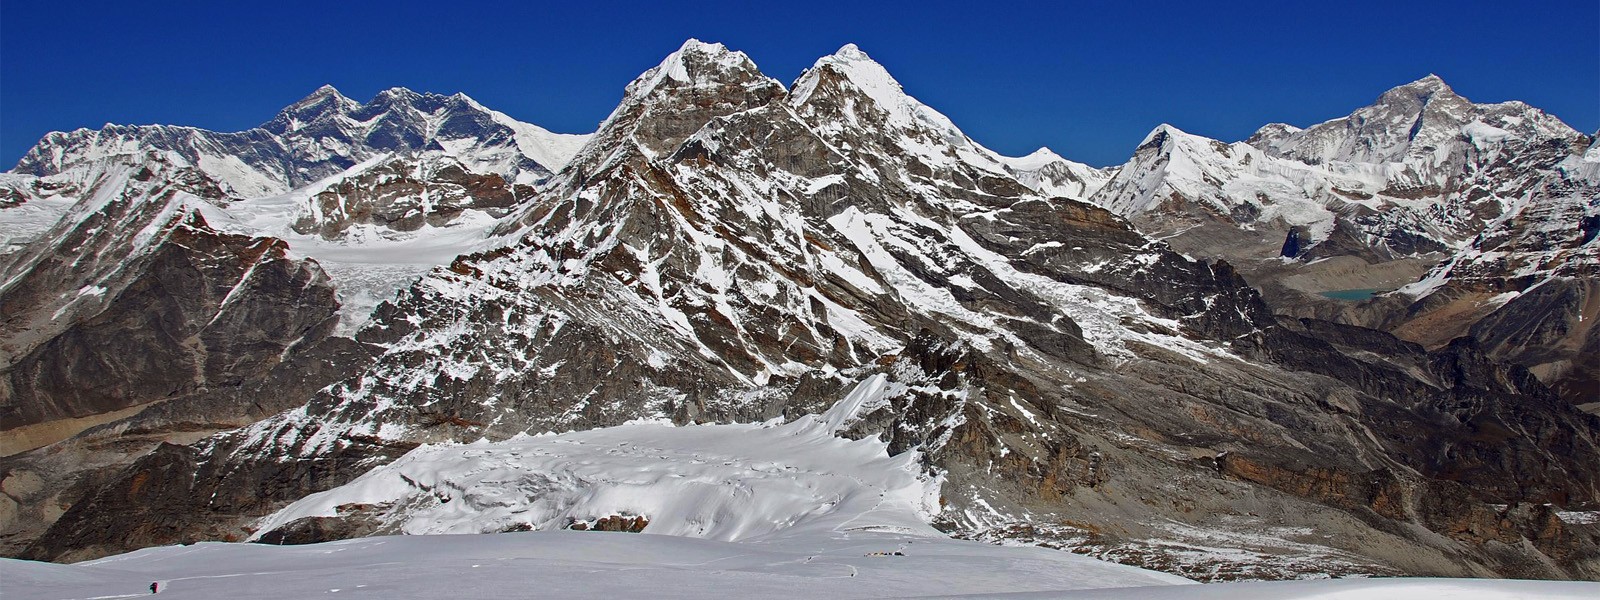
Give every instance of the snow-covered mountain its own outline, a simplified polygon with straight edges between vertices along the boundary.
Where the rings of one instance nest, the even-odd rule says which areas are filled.
[[[272,368],[294,346],[312,346],[330,333],[336,321],[334,290],[316,262],[292,258],[281,240],[226,233],[209,225],[224,198],[215,182],[191,168],[176,166],[153,154],[134,160],[113,156],[91,166],[81,200],[36,241],[14,256],[0,273],[5,329],[0,335],[1,417],[9,430],[64,418],[83,418],[191,393],[198,389],[255,380]]]
[[[213,224],[242,234],[272,236],[289,242],[297,256],[319,259],[340,284],[346,332],[359,325],[375,304],[425,271],[473,249],[486,238],[495,220],[578,153],[589,135],[555,134],[487,108],[461,93],[449,96],[391,88],[362,105],[326,85],[255,129],[224,133],[180,126],[107,126],[98,131],[85,129],[49,134],[30,150],[11,173],[0,175],[0,249],[0,262],[55,223],[108,162],[136,162],[152,155],[169,164],[194,170],[217,187]]]
[[[1600,190],[1589,155],[1595,139],[1572,129],[1553,116],[1518,101],[1477,105],[1459,96],[1435,75],[1393,89],[1349,116],[1302,129],[1284,124],[1268,124],[1246,141],[1227,144],[1161,125],[1141,143],[1134,157],[1090,200],[1133,220],[1138,227],[1195,256],[1227,259],[1261,289],[1276,310],[1389,329],[1409,340],[1435,348],[1467,333],[1486,341],[1493,355],[1528,366],[1575,403],[1600,393],[1600,367],[1586,357],[1597,343],[1583,319],[1590,294],[1582,289],[1596,271],[1594,235],[1600,221]],[[1396,290],[1399,295],[1357,307],[1320,297],[1323,292]],[[1527,299],[1492,320],[1485,317],[1524,292],[1548,284],[1537,303]]]
[[[393,88],[363,106],[327,87],[286,109],[264,126],[235,134],[172,126],[120,127],[50,134],[0,181],[0,316],[4,321],[0,368],[0,454],[11,455],[90,431],[95,441],[72,442],[18,473],[41,484],[23,486],[23,511],[6,513],[7,530],[43,531],[61,510],[55,495],[91,483],[87,474],[117,468],[162,441],[188,442],[211,432],[238,427],[293,406],[371,358],[371,351],[348,337],[377,305],[427,271],[485,243],[494,222],[574,154],[588,136],[555,135],[483,107],[462,95],[447,97]]]
[[[587,141],[584,135],[555,134],[484,107],[462,93],[453,95],[421,94],[402,88],[387,89],[365,104],[348,99],[331,86],[325,86],[287,107],[264,125],[241,132],[214,132],[190,127],[107,125],[99,130],[84,129],[49,134],[24,156],[12,172],[40,176],[54,175],[106,156],[160,151],[173,164],[195,168],[217,180],[228,192],[245,198],[281,194],[336,174],[380,154],[431,149],[459,157],[473,171],[499,173],[519,183],[533,183],[556,171]]]
[[[1456,94],[1435,75],[1385,92],[1376,102],[1347,116],[1304,129],[1282,124],[1267,125],[1245,142],[1229,144],[1185,133],[1167,124],[1157,128],[1141,143],[1133,158],[1091,201],[1132,219],[1148,232],[1177,234],[1172,242],[1184,248],[1182,231],[1206,223],[1218,222],[1247,230],[1271,231],[1282,252],[1263,254],[1240,253],[1229,259],[1257,259],[1280,255],[1310,259],[1356,254],[1376,261],[1456,249],[1497,219],[1530,200],[1563,163],[1582,153],[1592,139],[1544,112],[1520,102],[1474,104]],[[1285,244],[1289,229],[1296,231],[1294,244]]]
[[[1594,327],[1600,295],[1600,240],[1600,142],[1599,138],[1581,155],[1568,155],[1539,186],[1489,224],[1471,241],[1416,282],[1399,289],[1393,297],[1376,303],[1379,307],[1406,304],[1403,316],[1391,318],[1387,326],[1407,336],[1426,341],[1468,335],[1481,340],[1493,355],[1528,367],[1543,380],[1576,403],[1591,405],[1600,394],[1600,330]]]
[[[1097,168],[1060,157],[1048,148],[1042,148],[1024,157],[1001,157],[1007,168],[1017,180],[1037,192],[1050,197],[1060,197],[1083,201],[1092,197],[1114,176],[1120,167]]]
[[[671,531],[775,531],[739,497],[695,496],[729,510],[712,522],[687,513],[696,485],[653,477],[664,497],[635,501],[610,471],[552,455],[562,439],[591,446],[649,438],[657,452],[617,446],[615,460],[694,478],[733,474],[696,463],[689,446],[708,430],[775,453],[791,442],[888,455],[831,460],[850,469],[756,452],[718,454],[734,473],[789,466],[816,472],[811,487],[738,474],[797,524],[830,522],[825,505],[857,511],[864,483],[837,477],[889,464],[907,477],[884,498],[907,495],[911,481],[940,481],[931,526],[969,538],[1036,542],[1209,578],[1288,577],[1309,573],[1593,576],[1600,540],[1586,516],[1600,500],[1600,456],[1595,419],[1560,401],[1527,372],[1490,361],[1470,342],[1427,350],[1375,330],[1279,317],[1228,263],[1196,261],[1137,231],[1127,219],[1073,197],[1107,195],[1131,170],[1095,170],[1046,154],[1004,158],[978,145],[854,45],[820,59],[789,87],[765,75],[742,53],[692,40],[627,86],[622,102],[561,170],[532,186],[507,173],[482,171],[446,146],[366,155],[328,176],[267,197],[232,199],[225,187],[201,209],[214,227],[273,236],[322,265],[338,288],[374,274],[400,288],[349,338],[331,335],[329,351],[289,351],[279,364],[307,365],[287,408],[242,428],[157,446],[130,465],[104,464],[72,481],[71,458],[136,426],[142,416],[4,462],[32,528],[9,523],[7,541],[28,557],[67,560],[192,539],[316,541],[379,532],[582,526]],[[436,265],[412,285],[381,265]],[[318,102],[286,111],[282,131],[310,121]],[[745,423],[712,429],[627,425],[642,418],[686,424]],[[826,427],[826,436],[807,428],[843,400]],[[1259,161],[1305,164],[1248,146]],[[56,238],[47,233],[23,245],[27,252]],[[448,444],[489,439],[476,449]]]

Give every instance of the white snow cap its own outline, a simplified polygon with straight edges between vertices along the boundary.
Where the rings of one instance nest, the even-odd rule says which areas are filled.
[[[885,68],[874,60],[857,46],[853,43],[845,45],[833,54],[818,59],[814,65],[813,70],[832,65],[882,106],[893,107],[903,103],[905,96],[901,84],[891,76]]]
[[[897,127],[927,126],[948,136],[954,144],[964,137],[948,118],[906,94],[901,85],[887,70],[854,44],[846,44],[833,54],[819,59],[796,83],[790,101],[792,105],[798,106],[806,102],[817,84],[819,73],[829,69],[840,74],[888,114],[891,124]]]
[[[1002,162],[1014,169],[1025,171],[1033,171],[1057,162],[1064,162],[1065,159],[1047,147],[1042,147],[1023,157],[999,157]]]
[[[847,60],[871,60],[871,58],[854,43],[847,43],[838,50],[832,56]]]
[[[686,52],[696,52],[710,54],[725,53],[729,51],[724,44],[714,42],[712,43],[703,42],[695,38],[688,38],[674,54],[680,54]]]

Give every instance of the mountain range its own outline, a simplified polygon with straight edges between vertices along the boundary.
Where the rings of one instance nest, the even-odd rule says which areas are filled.
[[[480,438],[507,445],[546,432],[627,431],[639,422],[773,424],[833,413],[831,435],[876,440],[932,483],[927,523],[954,537],[1056,548],[1206,580],[1350,574],[1600,579],[1600,341],[1595,280],[1600,245],[1600,150],[1595,139],[1524,103],[1471,104],[1433,75],[1383,93],[1373,105],[1307,129],[1273,123],[1243,142],[1225,143],[1158,126],[1120,167],[1094,168],[1042,150],[1018,159],[990,151],[905,91],[885,68],[849,44],[786,85],[763,74],[744,53],[692,40],[627,86],[621,102],[591,135],[552,134],[467,99],[391,89],[362,105],[325,86],[256,129],[227,134],[174,126],[116,126],[48,135],[0,180],[0,436],[0,548],[9,556],[64,562],[198,540],[308,542],[402,532],[456,498],[452,533],[607,527],[724,539],[751,515],[684,516],[650,501],[598,503],[580,493],[600,476],[560,464],[515,477],[423,480],[400,466]],[[797,523],[838,506],[839,499],[794,491],[771,518]],[[371,498],[369,480],[392,471],[406,493]],[[355,499],[307,509],[311,496]]]

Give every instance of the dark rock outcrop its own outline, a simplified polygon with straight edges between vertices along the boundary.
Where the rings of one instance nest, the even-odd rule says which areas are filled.
[[[58,419],[105,413],[212,388],[236,387],[260,380],[294,348],[308,347],[327,337],[336,323],[338,304],[330,282],[313,261],[290,259],[283,241],[220,232],[207,225],[194,193],[215,192],[191,183],[194,172],[142,165],[107,174],[94,194],[116,197],[104,206],[90,206],[98,197],[82,200],[83,220],[66,219],[52,234],[53,242],[29,250],[0,291],[6,331],[0,339],[4,362],[0,369],[0,425],[7,430]]]

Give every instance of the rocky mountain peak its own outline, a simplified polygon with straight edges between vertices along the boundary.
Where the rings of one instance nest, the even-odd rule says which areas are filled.
[[[596,135],[606,143],[590,144],[598,154],[578,156],[577,162],[596,160],[603,162],[616,150],[637,147],[653,156],[670,152],[711,119],[767,104],[780,98],[786,93],[782,84],[764,74],[744,53],[730,50],[720,43],[707,43],[691,38],[656,66],[642,74],[627,86],[621,103],[601,125]],[[634,143],[620,145],[615,142],[632,136]]]
[[[893,115],[907,116],[923,105],[905,94],[901,85],[888,71],[854,44],[846,44],[833,54],[818,59],[812,68],[803,73],[795,83],[790,103],[797,106],[807,103],[820,85],[847,83],[866,95],[879,106]]]
[[[1453,121],[1463,121],[1469,118],[1473,112],[1474,104],[1459,95],[1438,76],[1430,74],[1426,77],[1392,89],[1380,96],[1374,107],[1389,107],[1413,114],[1419,113],[1424,117],[1441,118]]]
[[[1246,139],[1246,143],[1259,146],[1260,145],[1270,143],[1274,140],[1278,140],[1302,131],[1301,128],[1285,123],[1271,123],[1261,127],[1248,138]]]
[[[795,81],[787,103],[816,129],[817,133],[835,145],[846,144],[867,151],[859,153],[869,162],[879,162],[868,155],[908,157],[924,167],[948,173],[970,170],[963,178],[983,179],[985,173],[1006,173],[1006,166],[998,155],[971,140],[947,117],[907,94],[899,83],[884,67],[851,43],[832,55],[822,57]],[[880,175],[896,179],[895,168],[881,165]]]
[[[1274,155],[1319,165],[1331,161],[1379,163],[1412,161],[1422,165],[1459,161],[1462,128],[1482,112],[1479,107],[1457,94],[1437,75],[1430,76],[1387,90],[1371,105],[1358,109],[1345,118],[1332,120],[1302,130],[1275,136],[1253,137],[1253,144]]]
[[[284,111],[291,111],[324,104],[329,102],[346,103],[352,101],[331,84],[323,84],[311,93],[286,107]]]
[[[1424,99],[1437,95],[1455,95],[1454,91],[1442,78],[1435,74],[1430,74],[1424,77],[1406,84],[1390,89],[1380,96],[1380,103],[1388,100],[1409,97]]]
[[[719,43],[707,43],[691,38],[677,50],[670,54],[656,67],[646,72],[628,86],[624,103],[631,99],[646,97],[662,86],[709,85],[714,86],[729,83],[742,83],[766,78],[744,52],[733,51]]]
[[[299,130],[310,124],[335,115],[343,115],[359,107],[359,103],[346,97],[331,85],[325,84],[310,94],[284,108],[270,121],[261,127],[275,134],[282,135]]]
[[[422,97],[423,95],[404,87],[396,86],[385,89],[375,96],[375,102],[381,101],[400,102],[413,102]],[[432,96],[439,96],[436,94],[426,94]]]

